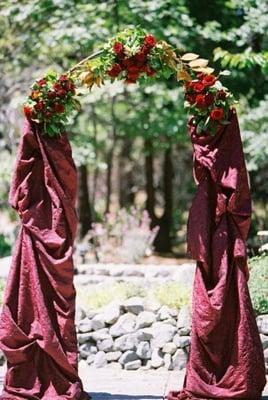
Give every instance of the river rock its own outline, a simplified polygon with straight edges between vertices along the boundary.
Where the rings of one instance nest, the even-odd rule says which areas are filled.
[[[154,313],[149,311],[143,311],[137,316],[136,325],[136,329],[139,329],[149,327],[156,321],[156,317]]]
[[[124,304],[125,309],[129,312],[133,313],[133,314],[137,315],[141,312],[144,311],[144,299],[140,297],[131,297],[133,298],[129,298]]]
[[[134,350],[137,348],[138,344],[137,334],[133,333],[129,334],[127,334],[122,336],[118,338],[114,341],[114,349],[117,350],[123,351],[130,350]]]
[[[121,315],[117,321],[110,329],[110,334],[114,337],[118,337],[135,331],[136,320],[136,316],[133,314],[128,312],[128,313]]]
[[[85,359],[91,354],[96,354],[97,352],[98,351],[96,346],[89,342],[82,344],[79,348],[79,353],[82,358]]]
[[[137,331],[137,337],[138,341],[148,341],[152,339],[154,335],[153,333],[153,329],[151,328],[144,328],[142,329]]]
[[[121,314],[121,308],[119,304],[115,303],[112,303],[105,307],[103,314],[104,320],[106,324],[111,325],[115,323],[117,321]]]
[[[178,347],[180,348],[184,348],[190,345],[190,336],[181,336],[178,334],[176,334],[173,339],[174,344]]]
[[[178,349],[172,357],[172,369],[178,369],[180,370],[186,367],[188,355],[187,356],[187,352],[182,349]]]
[[[123,365],[126,365],[127,363],[135,361],[139,359],[138,354],[137,356],[136,352],[128,350],[121,355],[119,359],[119,363]]]
[[[95,331],[99,330],[103,328],[105,328],[105,323],[103,314],[98,314],[94,316],[91,321],[92,325],[92,329]]]
[[[151,357],[151,350],[149,342],[145,341],[143,341],[138,344],[136,352],[140,359],[150,359]]]
[[[154,368],[158,368],[164,365],[163,353],[162,353],[160,349],[155,349],[152,351],[151,362],[151,366]]]
[[[102,341],[98,341],[97,344],[98,349],[102,351],[107,352],[112,351],[113,349],[114,342],[112,338],[108,338]]]
[[[118,361],[122,354],[122,352],[120,351],[110,351],[112,352],[107,352],[106,355],[107,361],[110,362]]]
[[[101,368],[105,366],[106,366],[107,362],[107,360],[106,355],[104,351],[100,351],[95,355],[94,362],[94,367],[97,368]]]
[[[152,340],[151,341],[152,348],[162,348],[167,342],[171,342],[175,334],[176,330],[176,328],[169,324],[162,323],[158,324],[154,324],[153,330],[154,336]]]
[[[163,353],[167,353],[172,355],[173,354],[176,352],[177,348],[176,344],[173,342],[169,342],[165,344],[162,349]]]
[[[106,340],[111,338],[111,336],[109,332],[108,328],[104,328],[91,333],[91,336],[93,340],[98,341]]]
[[[128,370],[136,370],[140,368],[141,366],[141,360],[134,360],[136,361],[132,361],[125,364],[125,369]]]
[[[268,314],[264,315],[261,315],[257,317],[257,325],[260,333],[266,335],[268,335]]]

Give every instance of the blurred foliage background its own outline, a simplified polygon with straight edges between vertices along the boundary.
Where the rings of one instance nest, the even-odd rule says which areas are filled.
[[[67,70],[74,64],[102,46],[109,37],[128,26],[140,25],[159,39],[163,39],[183,51],[195,52],[214,62],[216,70],[228,68],[232,74],[225,78],[225,84],[239,99],[238,111],[251,183],[254,209],[249,245],[253,254],[257,246],[256,231],[268,229],[268,94],[268,5],[266,0],[109,0],[105,1],[67,0],[41,0],[25,1],[1,0],[0,5],[0,160],[0,194],[2,247],[6,253],[13,234],[9,228],[14,217],[7,204],[10,177],[23,120],[21,105],[33,80],[51,69],[61,72]],[[79,178],[78,208],[79,222],[79,238],[83,238],[92,227],[92,223],[101,222],[106,213],[116,213],[120,208],[129,209],[135,207],[146,209],[153,225],[159,226],[154,245],[158,252],[183,254],[185,250],[185,239],[188,210],[195,190],[192,174],[192,155],[186,128],[187,117],[184,112],[182,90],[174,79],[143,86],[125,85],[121,83],[108,84],[99,89],[84,93],[82,100],[82,110],[76,114],[68,127]]]

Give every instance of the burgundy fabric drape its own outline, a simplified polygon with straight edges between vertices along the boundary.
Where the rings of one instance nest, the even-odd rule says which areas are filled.
[[[236,399],[259,400],[265,384],[265,367],[262,347],[255,319],[247,284],[248,272],[245,240],[249,230],[251,211],[251,200],[237,117],[235,111],[230,112],[230,124],[223,128],[214,136],[196,134],[195,127],[189,122],[189,131],[193,145],[194,159],[194,175],[198,189],[191,208],[188,223],[188,252],[197,262],[193,293],[193,315],[190,350],[183,390],[179,392],[170,392],[167,400],[202,399]]]
[[[73,245],[77,224],[77,218],[75,210],[76,184],[76,170],[72,159],[70,146],[65,133],[58,139],[45,137],[36,125],[31,126],[27,120],[20,142],[16,165],[11,186],[9,202],[17,211],[21,220],[21,226],[17,240],[4,297],[4,302],[0,320],[0,346],[7,359],[7,371],[4,382],[4,388],[0,399],[65,400],[79,400],[89,398],[83,391],[82,382],[78,376],[77,343],[74,321],[76,292],[73,283],[74,268],[72,259]]]

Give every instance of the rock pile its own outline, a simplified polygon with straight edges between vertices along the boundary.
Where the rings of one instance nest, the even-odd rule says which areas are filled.
[[[128,370],[164,368],[170,370],[183,369],[186,365],[190,345],[191,313],[187,305],[178,311],[154,302],[148,303],[142,298],[134,296],[123,303],[115,302],[111,303],[100,312],[91,312],[87,314],[81,309],[77,310],[77,330],[80,360],[97,368],[106,367],[123,368]],[[266,366],[268,370],[268,315],[256,317],[264,352]]]

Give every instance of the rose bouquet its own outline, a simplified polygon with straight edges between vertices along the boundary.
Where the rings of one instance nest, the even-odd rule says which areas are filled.
[[[75,85],[73,79],[65,74],[58,76],[53,72],[48,74],[44,77],[36,81],[32,86],[31,91],[23,108],[25,116],[30,120],[43,126],[45,134],[52,137],[55,136],[60,135],[65,125],[68,120],[68,116],[74,109],[78,107],[78,102],[75,98]]]

